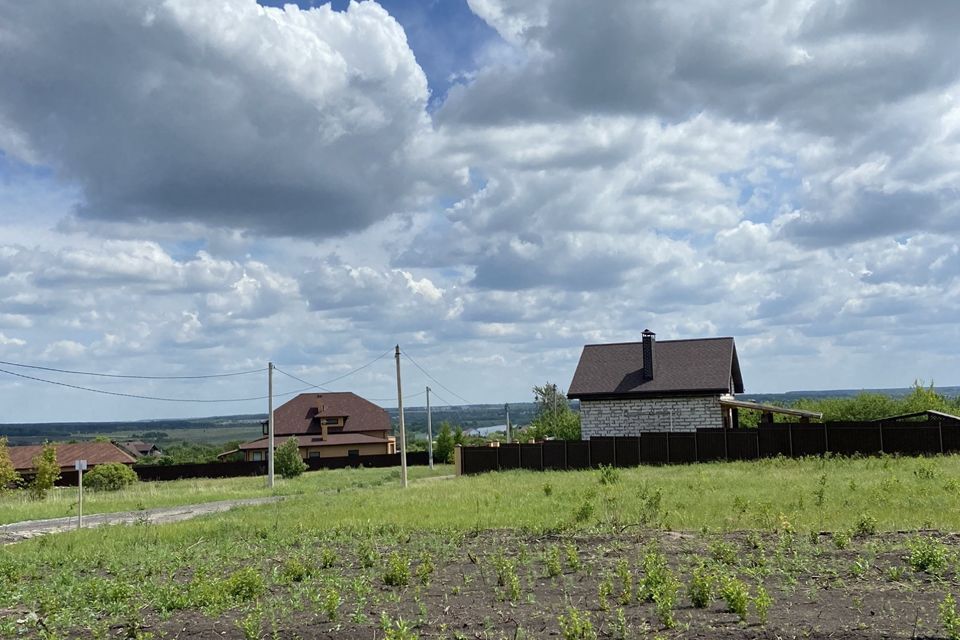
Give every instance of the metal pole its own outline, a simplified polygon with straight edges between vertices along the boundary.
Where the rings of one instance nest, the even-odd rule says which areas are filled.
[[[79,478],[78,485],[78,490],[79,494],[78,499],[78,529],[82,528],[83,518],[83,469],[78,469]]]
[[[432,439],[432,414],[430,402],[430,393],[431,389],[427,385],[426,390],[427,425],[428,435],[428,456],[430,469],[434,468],[433,446]]]
[[[512,433],[510,419],[509,405],[505,404],[504,406],[506,414],[506,441],[508,444],[512,442]]]
[[[268,362],[268,367],[268,487],[274,487],[274,446],[275,442],[273,404],[273,372],[274,366],[272,362]]]
[[[395,350],[397,381],[398,405],[400,436],[401,458],[401,484],[405,489],[408,485],[406,452],[405,425],[402,398],[401,372],[400,363],[400,349],[398,344]]]

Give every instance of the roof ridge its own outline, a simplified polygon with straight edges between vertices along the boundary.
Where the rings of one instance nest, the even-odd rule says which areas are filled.
[[[718,336],[716,337],[690,338],[682,339],[657,340],[656,344],[674,343],[681,342],[711,341],[716,340],[733,340],[734,336]],[[630,345],[634,344],[638,345],[642,345],[642,341],[624,341],[622,342],[600,343],[589,343],[584,345],[584,347],[607,346]]]

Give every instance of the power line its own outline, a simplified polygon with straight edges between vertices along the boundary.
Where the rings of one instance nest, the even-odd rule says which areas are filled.
[[[4,373],[21,378],[73,389],[106,395],[131,398],[167,402],[198,403],[222,403],[254,401],[268,399],[267,395],[254,397],[213,399],[174,398],[110,391],[88,387],[21,374],[0,368],[0,373]],[[274,394],[274,397],[298,394],[307,389],[301,389],[296,391]]]
[[[112,374],[64,369],[33,365],[0,360],[0,364],[4,365],[30,369],[77,375],[83,375],[110,378],[131,379],[166,380],[223,378],[265,372],[266,368],[218,374],[173,376]]]
[[[447,387],[429,373],[410,356],[404,351],[400,352],[425,375],[442,388],[467,404],[472,404],[470,401]]]
[[[363,365],[334,378],[327,380],[320,384],[310,386],[323,389],[323,385],[327,385],[345,378],[369,367],[390,353],[393,349],[389,349],[372,360]],[[299,380],[307,384],[311,384],[303,380]]]
[[[376,402],[383,402],[396,401],[396,396],[389,398],[367,398],[368,400]],[[402,396],[404,400],[417,397],[425,394],[426,390],[415,393]]]
[[[308,388],[316,388],[324,390],[329,392],[331,390],[321,385],[316,385],[284,371],[275,366],[274,369],[275,371],[304,384],[308,385]]]

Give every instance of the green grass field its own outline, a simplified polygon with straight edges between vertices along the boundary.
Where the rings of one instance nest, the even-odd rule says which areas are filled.
[[[91,635],[139,637],[142,631],[172,637],[181,625],[213,626],[233,638],[261,638],[285,620],[310,620],[312,631],[294,630],[300,637],[370,637],[382,612],[393,632],[403,626],[402,616],[418,615],[417,632],[393,638],[450,637],[433,617],[461,596],[492,598],[490,608],[510,599],[511,578],[496,575],[512,562],[528,573],[517,578],[522,600],[533,624],[557,628],[557,612],[575,604],[595,619],[610,615],[573,592],[602,581],[620,552],[631,572],[644,552],[640,540],[654,540],[665,530],[689,532],[671,560],[680,579],[689,580],[697,557],[712,554],[728,559],[725,571],[753,581],[770,579],[776,566],[776,598],[810,599],[797,589],[809,572],[817,589],[825,571],[816,564],[830,562],[833,589],[846,584],[847,572],[863,572],[845,556],[819,558],[831,532],[838,550],[852,544],[858,561],[889,563],[883,568],[900,581],[903,540],[883,532],[926,529],[960,531],[960,456],[928,458],[790,459],[574,472],[507,472],[443,480],[424,479],[425,468],[412,470],[420,479],[405,490],[396,485],[397,470],[346,470],[309,473],[276,489],[290,497],[281,502],[168,525],[130,525],[57,534],[0,548],[0,623],[0,636],[55,637],[86,628]],[[104,497],[103,508],[128,508],[131,501],[150,499],[152,505],[194,491],[205,499],[267,495],[260,478],[235,480],[144,485],[122,496]],[[548,544],[581,546],[591,566],[579,581],[558,583],[556,596],[540,574],[550,561],[539,557]],[[433,566],[447,577],[428,594],[429,575],[420,587],[391,588],[392,571]],[[1,514],[34,517],[48,505],[4,505]],[[488,623],[481,615],[469,637],[515,637],[513,627],[492,625],[501,632],[478,636]],[[759,548],[771,564],[761,572],[740,562]],[[635,608],[628,615],[650,618],[648,609]],[[949,549],[950,568],[958,561]]]
[[[285,480],[277,477],[274,489],[266,488],[266,477],[251,477],[220,479],[194,479],[163,482],[140,482],[123,490],[111,492],[84,491],[84,513],[88,515],[124,511],[169,507],[215,501],[268,496],[315,495],[319,493],[382,485],[394,481],[398,482],[398,469],[347,469],[339,471],[320,471],[305,474],[295,479]],[[78,492],[76,487],[55,488],[44,501],[32,501],[24,491],[0,496],[0,524],[40,519],[76,516]],[[454,473],[451,465],[437,465],[433,471],[426,467],[409,467],[409,476],[413,479]]]

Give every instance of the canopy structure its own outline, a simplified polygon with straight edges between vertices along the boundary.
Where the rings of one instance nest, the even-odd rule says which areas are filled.
[[[761,412],[761,423],[768,423],[773,422],[773,415],[778,414],[799,417],[801,422],[808,422],[812,419],[822,419],[822,413],[788,408],[767,404],[741,400],[737,400],[733,396],[725,395],[720,397],[720,404],[723,409],[732,412],[733,409],[749,409]]]

